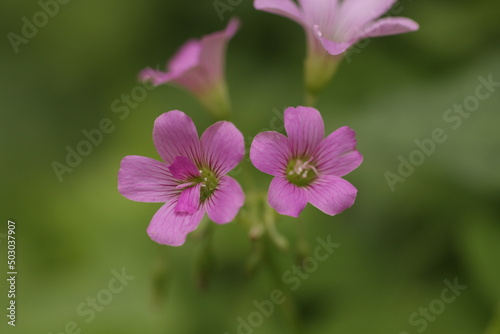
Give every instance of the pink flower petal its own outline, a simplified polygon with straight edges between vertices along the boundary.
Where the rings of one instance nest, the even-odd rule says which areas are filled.
[[[234,168],[240,162],[243,157],[245,152],[243,136],[242,134],[232,123],[224,121],[220,121],[209,127],[203,134],[201,138],[201,144],[203,155],[203,165],[207,166],[219,176],[223,175]]]
[[[194,214],[198,210],[200,202],[200,194],[201,184],[195,184],[197,185],[184,189],[180,195],[176,206],[175,207],[175,213],[185,213]]]
[[[389,10],[396,1],[397,0],[344,0],[341,5],[337,17],[335,39],[337,41],[346,42],[353,41],[360,33],[365,25],[378,18]]]
[[[174,162],[167,167],[171,173],[173,177],[179,180],[187,180],[201,176],[200,172],[198,168],[189,158],[179,156],[174,159]]]
[[[177,156],[182,156],[188,158],[196,164],[199,160],[200,151],[197,131],[192,119],[182,112],[177,110],[173,110],[159,116],[156,120],[154,125],[153,136],[155,146],[159,154],[167,164],[172,164],[174,160]]]
[[[268,201],[271,207],[275,209],[280,214],[294,217],[298,217],[307,204],[307,194],[305,188],[299,187],[291,183],[283,176],[276,176],[271,182],[268,194]]]
[[[336,42],[329,39],[325,37],[320,29],[318,25],[314,26],[314,31],[316,36],[320,41],[324,48],[329,54],[333,55],[337,55],[341,54],[346,51],[349,47],[353,45],[356,40],[348,42]]]
[[[288,137],[288,141],[293,157],[301,157],[311,155],[315,150],[324,137],[324,124],[320,113],[316,109],[309,107],[302,107],[300,106],[296,108],[290,107],[285,110],[284,115],[284,123]]]
[[[331,215],[335,215],[352,206],[356,198],[357,190],[353,185],[341,178],[331,175],[321,175],[309,186],[305,188],[307,192],[307,200],[314,206],[325,213]]]
[[[356,149],[356,134],[350,127],[342,127],[332,133],[322,141],[314,155],[314,159],[317,168],[321,174],[334,175],[340,177],[349,173],[358,167],[361,163],[363,159],[360,153]]]
[[[205,208],[210,219],[216,223],[223,224],[230,222],[234,219],[244,202],[244,193],[239,183],[229,176],[223,176],[220,180],[217,188],[205,203]]]
[[[140,81],[151,81],[155,86],[167,83],[173,83],[184,88],[198,96],[205,94],[216,88],[223,81],[226,45],[236,32],[239,24],[238,20],[234,19],[229,22],[227,29],[206,36],[199,40],[194,39],[190,40],[180,47],[176,53],[168,63],[166,72],[161,71],[148,68],[142,71],[139,75]]]
[[[171,59],[167,66],[167,72],[147,68],[140,72],[139,77],[139,81],[150,81],[155,86],[156,86],[171,82],[176,82],[182,85],[182,78],[188,74],[199,65],[199,61],[201,49],[201,43],[193,38],[184,44]]]
[[[254,5],[255,9],[264,11],[287,17],[301,24],[304,22],[303,15],[297,5],[291,0],[255,0]]]
[[[141,202],[165,202],[171,200],[175,195],[176,180],[171,175],[166,164],[150,158],[139,156],[127,156],[122,159],[120,169],[118,173],[118,190],[123,196],[131,200]]]
[[[176,213],[174,209],[178,202],[174,200],[166,203],[157,211],[148,227],[147,232],[151,239],[160,244],[175,246],[179,246],[185,243],[187,234],[196,229],[204,215],[204,210],[200,207],[194,214],[182,213]]]
[[[369,37],[374,37],[390,35],[399,34],[415,31],[419,29],[419,25],[414,21],[410,19],[406,18],[398,17],[392,18],[384,18],[374,22],[367,27],[364,31],[363,36],[359,36],[362,38]]]
[[[298,0],[299,6],[291,0],[255,0],[254,5],[256,9],[284,16],[296,21],[304,27],[308,41],[308,54],[322,53],[316,49],[320,45],[331,55],[339,55],[343,53],[351,46],[363,38],[373,36],[378,36],[408,32],[418,29],[418,25],[410,21],[391,21],[385,19],[378,25],[371,27],[374,21],[390,10],[397,0]],[[316,44],[316,38],[321,42]]]
[[[304,13],[305,20],[309,29],[310,29],[315,25],[319,25],[324,28],[333,30],[334,25],[336,16],[338,11],[339,3],[337,0],[299,0],[300,7]]]
[[[274,176],[283,175],[286,171],[288,160],[290,156],[290,151],[288,147],[288,139],[282,134],[272,131],[263,132],[256,135],[252,143],[250,150],[250,159],[256,168],[263,172]]]
[[[181,46],[177,52],[168,63],[168,68],[169,72],[176,73],[182,73],[199,65],[201,52],[202,47],[201,42],[195,39],[191,39]]]
[[[228,24],[225,30],[213,33],[202,38],[201,43],[200,65],[203,69],[205,75],[213,81],[217,81],[222,80],[224,73],[224,69],[227,45],[230,39],[234,36],[238,29],[240,24],[238,19],[231,19]]]
[[[193,94],[198,97],[202,95],[210,89],[210,88],[215,87],[216,83],[212,78],[207,76],[205,72],[199,67],[195,67],[184,72],[177,74],[171,78],[171,82],[185,89]]]
[[[148,68],[146,68],[139,73],[139,80],[143,82],[146,81],[152,82],[153,86],[157,86],[171,81],[175,79],[175,76],[170,73],[165,72]]]

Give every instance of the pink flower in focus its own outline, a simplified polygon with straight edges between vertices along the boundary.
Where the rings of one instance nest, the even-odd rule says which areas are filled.
[[[175,110],[163,114],[156,119],[153,132],[154,145],[164,162],[141,156],[126,156],[122,160],[118,176],[118,190],[125,197],[131,200],[141,202],[166,202],[154,216],[147,230],[150,237],[157,243],[180,247],[185,241],[187,234],[196,229],[206,212],[211,220],[219,224],[224,224],[233,220],[244,202],[244,194],[238,182],[225,174],[231,170],[240,162],[244,155],[244,143],[242,134],[232,123],[223,121],[216,123],[208,128],[199,139],[197,131],[192,119],[180,111]]]
[[[202,104],[210,111],[217,115],[228,113],[229,105],[226,83],[224,76],[225,56],[227,44],[237,31],[239,26],[239,21],[233,18],[228,24],[225,30],[217,32],[204,36],[201,40],[191,39],[182,46],[167,64],[167,71],[165,72],[148,68],[140,72],[139,77],[141,81],[151,81],[156,86],[168,83],[172,83],[182,87],[189,91],[199,98]]]
[[[274,176],[269,188],[268,199],[270,205],[280,214],[298,217],[308,202],[325,213],[333,216],[352,206],[358,191],[353,185],[341,178],[355,169],[360,165],[363,159],[360,153],[356,149],[355,131],[348,127],[339,128],[324,139],[324,125],[323,120],[319,112],[315,108],[300,107],[296,108],[290,107],[284,111],[284,120],[287,137],[277,132],[271,131],[260,133],[254,138],[250,151],[250,158],[255,167],[263,172]]]

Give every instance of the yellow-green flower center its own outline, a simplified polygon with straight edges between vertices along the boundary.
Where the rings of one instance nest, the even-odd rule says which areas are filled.
[[[201,184],[200,198],[200,202],[204,202],[208,197],[210,197],[217,188],[219,182],[215,174],[210,170],[206,168],[202,168],[200,171],[201,176],[195,179],[194,181]]]
[[[297,158],[295,159],[291,159],[288,164],[286,170],[286,176],[287,180],[296,185],[301,187],[305,187],[309,185],[317,178],[318,172],[314,165],[310,161],[303,158]]]

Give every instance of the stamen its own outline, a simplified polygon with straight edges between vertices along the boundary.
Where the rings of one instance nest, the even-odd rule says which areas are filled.
[[[286,173],[288,180],[294,184],[300,186],[308,186],[319,174],[317,169],[311,162],[312,158],[305,161],[301,159],[291,160],[288,165]]]

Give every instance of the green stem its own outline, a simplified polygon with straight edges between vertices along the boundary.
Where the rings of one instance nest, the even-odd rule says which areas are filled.
[[[306,92],[305,97],[305,106],[314,107],[317,101],[318,97],[318,95],[310,92]]]
[[[310,256],[310,247],[305,231],[305,225],[300,219],[297,223],[297,236],[296,255],[296,259],[297,263],[301,268],[303,264],[303,263],[306,258]]]
[[[165,301],[167,297],[167,292],[170,281],[172,274],[172,269],[170,264],[169,247],[167,247],[160,245],[158,249],[158,253],[156,262],[153,269],[152,276],[152,293],[153,305],[156,309],[160,309]]]
[[[275,213],[273,209],[268,205],[266,196],[260,193],[253,192],[247,196],[248,207],[251,211],[248,218],[251,220],[250,229],[254,231],[249,234],[252,240],[252,254],[247,264],[247,272],[250,274],[262,265],[268,270],[274,286],[278,288],[283,293],[285,300],[280,305],[287,321],[291,323],[294,329],[294,333],[298,334],[302,333],[301,325],[299,319],[299,313],[290,290],[283,281],[281,272],[277,264],[274,259],[274,250],[277,249],[282,252],[286,252],[288,248],[288,242],[284,236],[280,234],[276,228]]]
[[[215,121],[229,120],[231,115],[231,104],[228,90],[227,86],[225,82],[220,82],[211,89],[203,94],[199,94],[198,98],[203,106],[209,113]]]
[[[199,230],[199,236],[201,240],[200,250],[199,251],[196,262],[196,278],[199,289],[207,289],[209,284],[210,278],[213,272],[214,264],[214,259],[212,246],[213,242],[214,229],[213,226],[214,224],[210,221],[205,221]]]
[[[264,261],[268,268],[271,275],[273,281],[279,289],[284,295],[286,299],[281,305],[283,311],[288,321],[293,325],[294,333],[299,334],[303,333],[303,331],[300,319],[300,315],[297,308],[296,303],[293,297],[288,288],[283,281],[281,273],[278,269],[278,267],[273,257],[272,250],[274,248],[270,237],[266,234],[265,239],[266,239],[264,251]]]
[[[271,208],[267,202],[266,198],[263,199],[265,208],[264,209],[264,221],[269,237],[275,246],[281,251],[285,253],[288,251],[289,247],[288,240],[284,236],[280,234],[276,228],[275,215],[275,211]]]
[[[305,100],[306,106],[314,106],[319,95],[331,80],[335,73],[342,59],[342,56],[332,56],[325,51],[321,45],[317,45],[316,38],[309,39],[313,41],[309,41],[308,52],[304,64],[305,92],[306,90]]]

